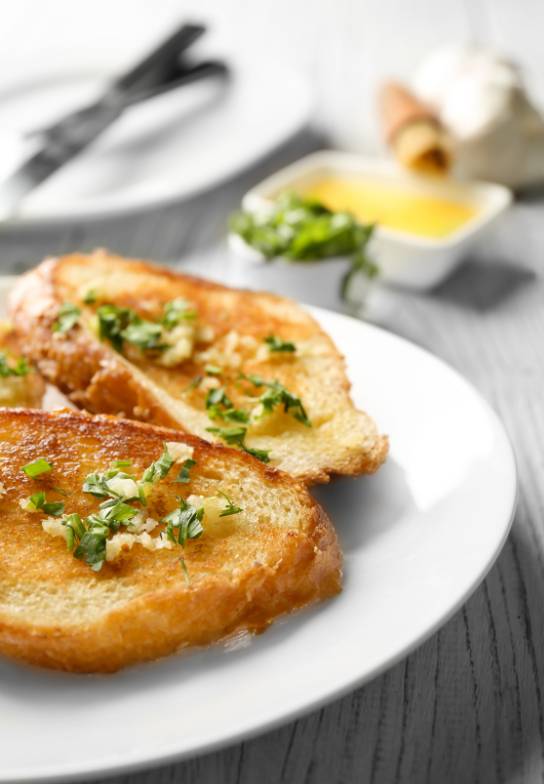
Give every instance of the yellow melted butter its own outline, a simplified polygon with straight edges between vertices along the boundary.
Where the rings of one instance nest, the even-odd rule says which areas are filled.
[[[357,178],[335,178],[331,177],[317,181],[303,191],[303,195],[315,198],[331,209],[337,211],[349,211],[362,222],[375,222],[382,226],[420,236],[434,238],[446,237],[475,217],[477,210],[467,203],[421,194],[400,184],[394,184],[377,179]]]

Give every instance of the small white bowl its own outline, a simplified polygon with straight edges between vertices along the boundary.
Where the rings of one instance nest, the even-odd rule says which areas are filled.
[[[313,182],[325,177],[363,175],[393,183],[405,183],[416,193],[466,202],[476,209],[475,217],[444,238],[427,238],[378,226],[372,239],[371,252],[380,269],[380,280],[412,289],[427,290],[444,280],[466,257],[468,252],[509,205],[512,199],[511,190],[501,185],[479,182],[464,182],[421,177],[405,172],[390,161],[341,152],[321,151],[307,156],[267,178],[249,191],[243,198],[242,207],[251,212],[265,211],[281,192],[306,188]],[[346,258],[312,262],[265,261],[259,253],[251,250],[239,237],[231,237],[240,277],[244,277],[246,285],[267,289],[315,304],[337,308],[340,302],[339,289],[341,276],[350,267]]]

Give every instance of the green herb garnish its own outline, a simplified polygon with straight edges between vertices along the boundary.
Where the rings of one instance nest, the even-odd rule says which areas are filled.
[[[150,350],[161,351],[167,346],[161,341],[162,333],[162,325],[141,318],[135,311],[129,308],[122,308],[109,304],[99,306],[97,313],[99,329],[99,337],[103,340],[108,340],[117,351],[122,351],[124,341],[131,343],[143,351]]]
[[[64,510],[64,502],[48,502],[44,491],[38,491],[23,501],[22,508],[29,512],[40,511],[52,516],[60,516]]]
[[[227,505],[224,509],[220,514],[219,517],[224,517],[234,515],[239,513],[243,511],[241,507],[234,505],[231,499],[227,495],[226,493],[220,491],[220,495],[227,501]]]
[[[209,364],[204,366],[204,370],[205,374],[211,376],[220,376],[222,372],[222,371],[221,367],[215,365]]]
[[[191,303],[181,299],[176,299],[165,304],[163,315],[159,321],[152,321],[141,317],[133,309],[126,307],[120,307],[110,304],[101,305],[97,311],[100,339],[109,341],[117,351],[121,352],[125,341],[137,347],[142,351],[161,352],[169,346],[164,340],[166,332],[171,330],[183,321],[193,321],[197,315]]]
[[[9,364],[8,358],[4,352],[0,352],[0,377],[4,378],[11,377],[17,377],[26,376],[29,372],[29,368],[25,358],[20,357],[15,360],[15,364]]]
[[[257,399],[263,408],[263,414],[271,413],[277,406],[283,406],[284,411],[306,426],[311,428],[311,424],[301,399],[290,392],[278,380],[268,381],[256,375],[242,375],[242,378],[250,382],[258,388],[266,387],[266,391]]]
[[[209,432],[215,434],[229,445],[237,446],[247,453],[266,463],[270,462],[270,457],[269,452],[265,450],[261,450],[249,447],[245,444],[245,440],[247,433],[247,427],[242,426],[226,428],[211,427],[205,428]]]
[[[342,295],[349,300],[349,288],[354,277],[361,274],[373,279],[377,273],[377,266],[366,257],[366,249],[372,235],[373,225],[360,223],[351,213],[343,211],[335,212],[316,200],[291,193],[283,193],[277,200],[272,209],[265,214],[256,214],[246,211],[237,212],[230,217],[229,229],[243,238],[245,242],[257,250],[269,260],[281,256],[292,261],[302,262],[339,256],[352,256],[352,267],[342,284]],[[366,259],[365,263],[361,262],[362,257]]]
[[[57,319],[53,325],[53,332],[65,333],[72,329],[77,323],[81,314],[80,308],[73,304],[68,302],[64,302],[59,309]]]
[[[249,422],[249,413],[243,410],[235,408],[222,387],[208,391],[205,403],[208,415],[212,420],[223,419],[221,420],[240,422]]]
[[[53,468],[53,464],[47,461],[45,458],[42,457],[21,467],[21,469],[29,478],[35,478],[45,473],[49,473]]]
[[[172,329],[184,321],[193,321],[197,318],[197,313],[192,303],[182,298],[177,298],[165,304],[161,322],[168,330]]]
[[[84,561],[91,567],[93,571],[99,571],[106,559],[106,544],[109,532],[109,528],[98,525],[92,527],[84,533],[79,543],[74,552],[74,557]]]
[[[176,479],[173,481],[184,484],[191,482],[190,472],[191,468],[195,466],[197,462],[193,459],[189,458],[184,461]]]
[[[158,460],[154,461],[144,472],[141,480],[145,483],[153,483],[165,477],[169,471],[174,462],[174,460],[169,453],[166,442],[163,447],[163,452]]]
[[[199,507],[198,509],[187,503],[184,499],[180,499],[180,507],[164,517],[161,522],[166,524],[166,534],[167,538],[183,547],[188,539],[197,539],[203,532],[202,519],[204,515],[204,507]]]
[[[293,342],[285,341],[278,337],[274,335],[269,335],[263,341],[268,345],[270,352],[294,353],[296,351],[296,347]]]
[[[85,294],[83,298],[83,302],[86,304],[92,304],[96,303],[97,299],[97,292],[93,289],[89,289]]]

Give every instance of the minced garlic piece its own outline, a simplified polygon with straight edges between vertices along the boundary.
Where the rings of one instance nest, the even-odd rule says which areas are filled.
[[[138,534],[126,533],[118,533],[106,542],[106,561],[110,562],[118,558],[121,552],[129,550],[136,544],[140,544],[147,550],[154,551],[164,549],[172,549],[174,543],[162,536],[152,537],[146,532]]]
[[[135,479],[116,476],[106,481],[106,484],[109,490],[117,497],[127,500],[137,498],[139,497],[139,487]]]
[[[204,524],[208,523],[212,524],[218,522],[222,513],[229,505],[227,500],[221,497],[215,496],[210,496],[190,495],[187,499],[188,504],[198,509],[203,506],[204,510]]]
[[[67,537],[67,527],[63,525],[60,519],[53,517],[49,517],[42,521],[42,527],[45,532],[52,536],[64,538],[66,541]]]
[[[127,525],[127,531],[130,533],[136,533],[151,532],[159,525],[158,521],[150,517],[144,519],[144,514],[140,510]]]
[[[242,335],[236,331],[232,330],[224,336],[223,345],[220,347],[216,345],[202,352],[198,352],[194,357],[199,361],[205,364],[215,364],[221,367],[227,367],[237,369],[242,365],[242,358],[241,353],[244,351],[254,352],[257,348],[258,344],[254,337],[247,335]]]
[[[191,357],[194,348],[195,338],[195,325],[192,323],[183,323],[164,334],[167,347],[156,360],[158,364],[168,367],[172,367],[181,363]]]
[[[168,452],[175,462],[180,462],[193,458],[194,448],[186,444],[178,442],[166,442],[165,446],[167,447]]]
[[[209,343],[213,341],[215,337],[215,332],[213,328],[209,325],[199,325],[196,330],[196,342],[203,343]]]

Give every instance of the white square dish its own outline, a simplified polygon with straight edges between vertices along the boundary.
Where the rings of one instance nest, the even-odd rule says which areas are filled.
[[[243,208],[252,212],[264,211],[282,191],[305,189],[319,179],[337,176],[365,176],[409,187],[416,194],[463,202],[475,208],[475,216],[453,232],[442,238],[430,238],[395,230],[378,225],[372,241],[372,254],[379,266],[382,281],[414,289],[424,290],[432,288],[446,278],[466,257],[468,252],[482,238],[499,216],[511,203],[512,195],[509,189],[501,185],[481,182],[466,182],[416,176],[402,170],[390,161],[336,151],[321,151],[309,155],[271,175],[250,190],[244,197],[242,203]],[[307,277],[307,285],[314,289],[314,274],[319,264],[327,268],[327,281],[323,280],[325,268],[319,276],[319,287],[327,286],[338,287],[339,271],[337,265],[328,261],[314,262],[267,264],[269,268],[277,267],[277,272],[267,272],[259,287],[271,286],[268,277],[276,276],[271,288],[277,291],[281,276],[285,279],[282,293],[309,301],[307,287],[305,296],[298,291],[289,291],[289,267],[315,267]],[[250,277],[260,277],[263,271],[256,258],[245,257]],[[302,269],[294,277],[301,277]]]

